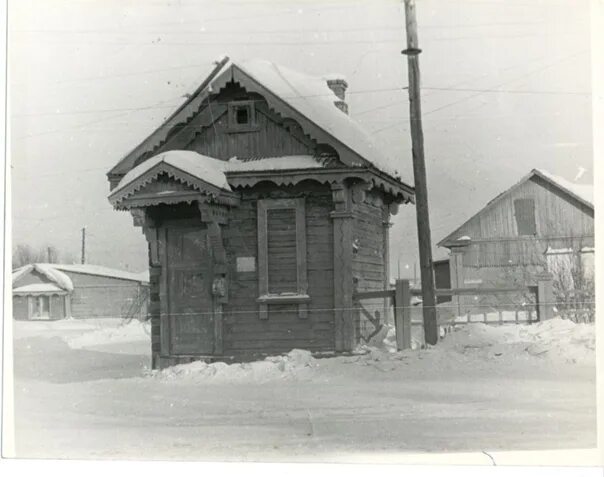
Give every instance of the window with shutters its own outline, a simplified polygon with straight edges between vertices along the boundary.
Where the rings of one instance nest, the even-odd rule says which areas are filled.
[[[525,236],[536,235],[537,233],[535,214],[535,204],[534,199],[527,199],[523,198],[514,200],[514,212],[517,228],[517,232],[519,236]]]
[[[260,319],[268,319],[269,304],[298,304],[299,317],[305,318],[309,299],[307,292],[305,210],[304,199],[299,199],[264,199],[258,201],[258,266]]]

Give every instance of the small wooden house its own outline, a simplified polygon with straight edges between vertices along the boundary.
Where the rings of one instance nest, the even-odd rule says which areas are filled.
[[[24,266],[13,271],[13,318],[21,320],[52,320],[68,318],[123,318],[128,317],[142,319],[146,317],[146,308],[148,297],[148,279],[142,275],[100,266],[84,264],[50,264],[38,263]]]
[[[440,241],[438,246],[450,249],[450,279],[452,288],[468,288],[524,285],[531,286],[536,284],[536,277],[548,274],[559,280],[559,273],[568,273],[569,269],[582,270],[583,279],[593,279],[594,249],[594,211],[592,186],[576,184],[542,170],[534,169],[511,188],[500,194],[463,224]]]
[[[151,284],[152,354],[154,368],[195,360],[242,360],[255,356],[301,348],[319,352],[351,351],[358,343],[359,319],[353,311],[352,293],[356,289],[383,289],[387,284],[389,218],[401,203],[413,201],[414,189],[401,180],[393,162],[382,155],[360,126],[349,117],[345,96],[347,82],[340,78],[316,78],[264,61],[236,63],[223,59],[184,104],[108,173],[111,190],[109,200],[117,210],[129,210],[148,240]]]

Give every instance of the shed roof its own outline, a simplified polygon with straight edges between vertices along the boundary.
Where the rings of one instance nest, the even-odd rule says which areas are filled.
[[[112,169],[109,174],[125,174],[133,167],[134,163],[142,154],[153,150],[165,142],[170,130],[178,124],[185,123],[192,119],[202,106],[202,102],[211,94],[217,92],[230,81],[236,81],[247,89],[262,94],[274,109],[286,117],[292,117],[313,131],[305,131],[311,135],[321,135],[329,138],[330,144],[338,150],[344,163],[350,166],[372,167],[402,183],[397,166],[397,160],[384,155],[375,144],[369,134],[352,118],[335,106],[334,102],[340,100],[327,85],[326,78],[312,76],[291,70],[268,61],[258,60],[236,63],[225,57],[190,97],[161,125]]]
[[[52,268],[66,272],[70,272],[107,277],[140,282],[144,282],[148,281],[143,273],[136,273],[110,268],[98,265],[86,264],[49,264]]]
[[[85,264],[59,264],[37,263],[23,266],[13,271],[12,276],[13,284],[17,282],[20,278],[34,270],[44,275],[49,281],[65,291],[73,291],[74,287],[73,282],[65,272],[79,273],[84,274],[108,277],[135,281],[143,283],[148,282],[148,276],[141,273],[133,273],[97,265]]]
[[[577,184],[559,176],[550,173],[542,169],[534,169],[511,187],[500,193],[462,224],[436,244],[440,247],[446,246],[454,241],[460,240],[471,239],[471,237],[463,236],[458,236],[461,229],[471,220],[476,216],[480,214],[499,199],[521,185],[533,178],[538,177],[557,188],[557,189],[568,197],[578,201],[589,208],[594,209],[594,189],[593,185],[585,184]]]

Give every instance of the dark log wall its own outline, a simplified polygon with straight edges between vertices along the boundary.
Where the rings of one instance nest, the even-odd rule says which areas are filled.
[[[365,200],[352,204],[352,210],[354,214],[353,225],[353,261],[352,268],[357,290],[362,291],[381,290],[385,289],[386,257],[384,234],[389,232],[384,223],[384,205],[381,194],[375,190],[366,194]],[[386,319],[386,311],[383,299],[372,299],[370,300],[363,300],[362,304],[373,316],[377,311],[382,319]],[[374,329],[373,325],[366,320],[361,314],[357,314],[356,327],[356,335],[358,339],[363,336],[368,336]]]
[[[255,353],[273,353],[286,352],[294,348],[301,348],[318,351],[329,351],[334,349],[333,288],[333,232],[329,214],[333,209],[330,187],[309,182],[293,187],[277,188],[273,185],[259,185],[253,189],[244,191],[242,204],[233,210],[229,223],[223,230],[223,238],[227,252],[230,288],[228,302],[224,307],[224,354],[251,355]],[[299,318],[297,305],[268,305],[268,320],[258,319],[258,286],[257,263],[255,272],[237,272],[236,257],[257,257],[257,199],[262,198],[283,198],[304,196],[306,215],[307,266],[310,300],[307,318]]]

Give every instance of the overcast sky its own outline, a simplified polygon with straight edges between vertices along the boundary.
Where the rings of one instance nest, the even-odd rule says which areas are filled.
[[[126,1],[12,0],[9,5],[9,98],[12,188],[13,244],[50,245],[79,258],[81,228],[86,225],[88,262],[138,271],[146,268],[146,241],[127,213],[113,211],[106,199],[109,189],[105,173],[169,115],[212,69],[212,61],[224,54],[239,60],[262,58],[310,74],[341,73],[347,78],[350,115],[363,124],[386,153],[397,159],[408,183],[413,183],[410,144],[406,62],[400,52],[404,47],[404,12],[401,1],[234,1],[170,0]],[[579,182],[592,183],[591,71],[589,1],[575,0],[417,0],[425,144],[433,241],[438,241],[533,168],[542,168],[573,181],[582,167],[586,169]],[[395,218],[391,234],[393,276],[400,259],[402,275],[411,275],[417,258],[414,207],[406,205]]]

